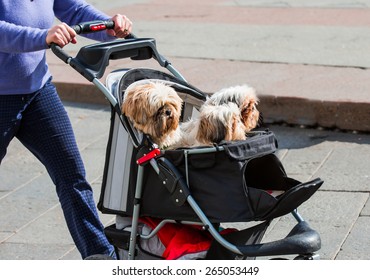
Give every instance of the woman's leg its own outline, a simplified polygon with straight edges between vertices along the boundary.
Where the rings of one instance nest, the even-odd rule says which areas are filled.
[[[53,84],[48,82],[43,89],[41,89],[23,113],[21,125],[16,136],[45,166],[51,178],[56,186],[56,190],[64,213],[68,228],[75,243],[83,258],[87,257],[94,254],[111,254],[114,250],[113,246],[109,244],[104,233],[104,229],[99,219],[91,187],[86,180],[84,167],[76,142],[70,121]]]
[[[15,136],[20,126],[21,120],[21,115],[27,105],[28,100],[34,95],[0,95],[0,163],[6,154],[8,145]]]

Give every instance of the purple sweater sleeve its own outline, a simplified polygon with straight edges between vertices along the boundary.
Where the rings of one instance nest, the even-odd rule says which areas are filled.
[[[43,29],[31,27],[26,27],[17,25],[0,20],[0,42],[1,40],[0,48],[0,52],[9,53],[15,53],[30,52],[45,49],[48,47],[46,41],[47,29]]]
[[[54,0],[54,13],[50,6],[49,12],[47,9],[42,13],[44,18],[40,19],[41,20],[34,19],[35,22],[42,22],[33,26],[28,27],[21,24],[16,24],[2,20],[0,15],[0,52],[9,53],[17,53],[37,51],[47,49],[46,38],[47,32],[51,25],[46,23],[48,22],[53,24],[54,15],[61,21],[65,22],[69,25],[73,25],[82,22],[97,20],[106,20],[110,18],[109,16],[91,6],[84,1],[80,0]],[[115,39],[106,32],[96,32],[98,33],[87,34],[86,37],[99,41],[107,41]],[[19,17],[26,16],[28,14],[22,15],[22,11],[19,11]]]
[[[22,94],[31,93],[41,88],[46,81],[51,75],[47,66],[45,51],[48,47],[46,43],[46,38],[48,30],[55,24],[55,17],[69,25],[94,20],[107,20],[109,16],[101,12],[82,0],[50,0],[36,1],[14,0],[1,0],[0,5],[0,95],[5,94]],[[105,41],[114,39],[114,37],[108,35],[106,31],[89,34],[87,37],[99,41]]]

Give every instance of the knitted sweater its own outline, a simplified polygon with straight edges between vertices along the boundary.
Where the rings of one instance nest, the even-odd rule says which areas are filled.
[[[46,49],[48,49],[46,42],[46,38],[47,32],[54,24],[55,17],[69,25],[73,25],[82,22],[94,20],[105,20],[110,17],[94,8],[82,0],[0,0],[0,95],[23,94],[32,93],[40,89],[51,76],[46,60]],[[86,37],[100,41],[106,41],[113,38],[105,32],[99,32],[94,34],[90,34]]]

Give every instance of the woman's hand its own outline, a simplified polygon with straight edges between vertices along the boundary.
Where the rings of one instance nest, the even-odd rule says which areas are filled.
[[[61,23],[59,24],[54,26],[50,29],[48,31],[46,39],[46,42],[49,46],[52,42],[62,47],[70,43],[76,44],[77,43],[76,38],[75,38],[77,34],[76,33],[72,28],[65,23]]]
[[[107,30],[108,33],[112,36],[118,37],[119,38],[123,38],[129,35],[132,31],[132,22],[124,15],[118,14],[112,17],[112,19],[115,24],[114,29]]]

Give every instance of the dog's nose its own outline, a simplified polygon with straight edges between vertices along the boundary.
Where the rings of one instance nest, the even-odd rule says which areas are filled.
[[[172,114],[171,110],[167,109],[166,111],[165,109],[165,113],[167,116],[171,116],[171,112]]]

